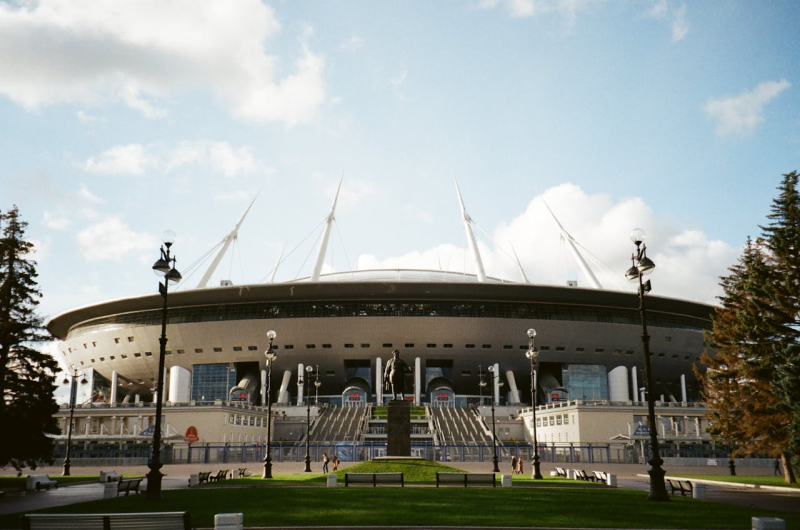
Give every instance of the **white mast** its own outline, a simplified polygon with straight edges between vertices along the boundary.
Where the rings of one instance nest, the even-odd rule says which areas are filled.
[[[511,248],[518,266],[524,282],[528,284],[530,283],[530,282],[518,257],[514,247],[511,243]]]
[[[545,206],[557,224],[561,233],[561,236],[567,243],[582,272],[588,277],[591,284],[597,289],[603,289],[603,288],[599,281],[589,267],[576,247],[574,239],[563,227],[547,204],[543,197],[540,196]]]
[[[238,230],[258,196],[258,193],[250,204],[240,220],[229,234],[221,241],[222,246],[204,275],[203,276],[197,286],[197,288],[205,288],[231,243],[238,238]]]
[[[274,280],[279,266],[281,262],[281,259],[285,249],[285,245],[281,250],[280,254],[273,270],[269,280],[268,283],[274,283]]]
[[[457,181],[454,177],[458,197],[462,212],[462,218],[469,246],[475,262],[477,278],[479,282],[486,282],[486,277],[483,265],[477,244],[474,235],[471,224],[471,219],[466,210]]]
[[[327,247],[333,222],[335,219],[335,210],[343,178],[341,179],[338,187],[336,193],[330,213],[327,217],[322,240],[319,249],[315,266],[311,277],[311,281],[319,281],[321,271],[327,250]]]

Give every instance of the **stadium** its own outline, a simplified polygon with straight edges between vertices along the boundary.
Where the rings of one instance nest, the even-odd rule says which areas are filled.
[[[278,438],[299,443],[309,431],[316,441],[364,440],[381,431],[366,420],[345,433],[321,435],[322,429],[291,419],[305,417],[307,400],[313,403],[316,424],[323,415],[349,417],[345,409],[383,405],[387,399],[382,382],[382,369],[395,348],[410,367],[407,399],[437,415],[434,409],[453,409],[475,424],[475,432],[487,431],[488,405],[497,405],[508,423],[498,438],[531,440],[532,365],[527,356],[529,327],[537,331],[536,401],[542,411],[593,405],[593,411],[624,411],[623,417],[601,434],[575,433],[570,441],[610,441],[616,433],[628,442],[635,441],[633,430],[644,418],[642,327],[638,294],[571,285],[549,286],[499,280],[485,275],[463,201],[462,217],[477,274],[419,270],[365,270],[320,274],[336,205],[334,200],[312,275],[292,282],[206,287],[205,283],[244,219],[231,232],[198,288],[169,292],[164,399],[174,414],[172,435],[177,439],[185,427],[197,424],[203,408],[242,407],[253,412],[249,419],[236,419],[251,427],[263,426],[267,391],[286,425],[275,425]],[[67,311],[47,323],[67,361],[87,384],[77,386],[78,415],[93,416],[78,433],[88,440],[137,438],[148,425],[140,410],[153,403],[157,377],[163,298],[157,294],[108,301]],[[703,331],[710,328],[713,306],[647,294],[647,318],[656,397],[664,412],[663,436],[690,442],[708,441],[692,367],[704,349]],[[209,427],[201,442],[262,442],[263,432],[242,433]],[[444,419],[430,422],[426,439],[454,442],[484,437],[445,432]],[[268,385],[265,354],[269,329],[278,333],[273,345],[276,355]],[[555,427],[562,426],[561,414],[542,424],[545,440],[556,442]],[[563,229],[584,272],[588,267]],[[593,414],[594,422],[609,423],[608,416]],[[129,408],[138,421],[122,420]],[[219,423],[238,425],[230,414]],[[577,428],[575,415],[570,428]]]

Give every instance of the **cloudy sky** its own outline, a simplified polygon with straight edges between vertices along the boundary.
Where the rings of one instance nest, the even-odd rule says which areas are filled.
[[[284,248],[276,282],[310,275],[316,243],[340,178],[343,182],[325,270],[413,267],[472,272],[453,179],[457,178],[491,277],[520,280],[515,253],[532,283],[587,285],[542,200],[588,253],[614,273],[599,276],[607,288],[630,289],[621,276],[630,264],[630,228],[646,229],[651,258],[659,265],[653,276],[653,294],[714,302],[720,277],[735,260],[748,235],[757,235],[782,174],[800,168],[800,67],[796,32],[800,16],[795,2],[632,0],[445,0],[434,2],[287,2],[187,0],[14,0],[0,3],[0,210],[18,205],[38,252],[43,317],[102,300],[158,292],[152,270],[163,229],[172,229],[179,237],[174,247],[187,289],[196,285],[203,271],[196,263],[226,235],[257,196],[238,238],[212,282],[256,283],[268,279]]]

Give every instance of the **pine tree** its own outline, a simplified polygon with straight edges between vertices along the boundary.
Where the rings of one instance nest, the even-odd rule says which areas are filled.
[[[720,307],[712,318],[712,329],[706,336],[706,343],[717,352],[714,357],[704,354],[700,361],[709,367],[705,373],[698,372],[710,413],[712,435],[735,445],[739,454],[761,453],[782,458],[785,482],[796,482],[792,467],[792,457],[797,455],[800,441],[800,320],[800,196],[797,189],[798,174],[793,172],[784,176],[779,195],[772,203],[769,226],[762,228],[764,237],[748,244],[738,263],[730,269],[731,274],[722,279],[723,294]]]
[[[40,343],[50,338],[36,312],[41,294],[37,287],[35,262],[29,258],[34,244],[24,240],[26,224],[21,219],[16,205],[9,211],[0,215],[0,320],[0,425],[4,426],[4,434],[0,439],[0,467],[11,463],[17,470],[26,465],[35,467],[37,461],[52,459],[52,441],[45,434],[60,432],[53,416],[58,409],[54,398],[56,361],[50,356],[33,348],[36,343]]]

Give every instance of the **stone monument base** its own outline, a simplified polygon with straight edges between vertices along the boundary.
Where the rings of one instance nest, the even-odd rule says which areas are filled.
[[[410,403],[406,401],[393,400],[388,403],[387,434],[387,456],[392,457],[411,457],[411,435],[410,412]]]

